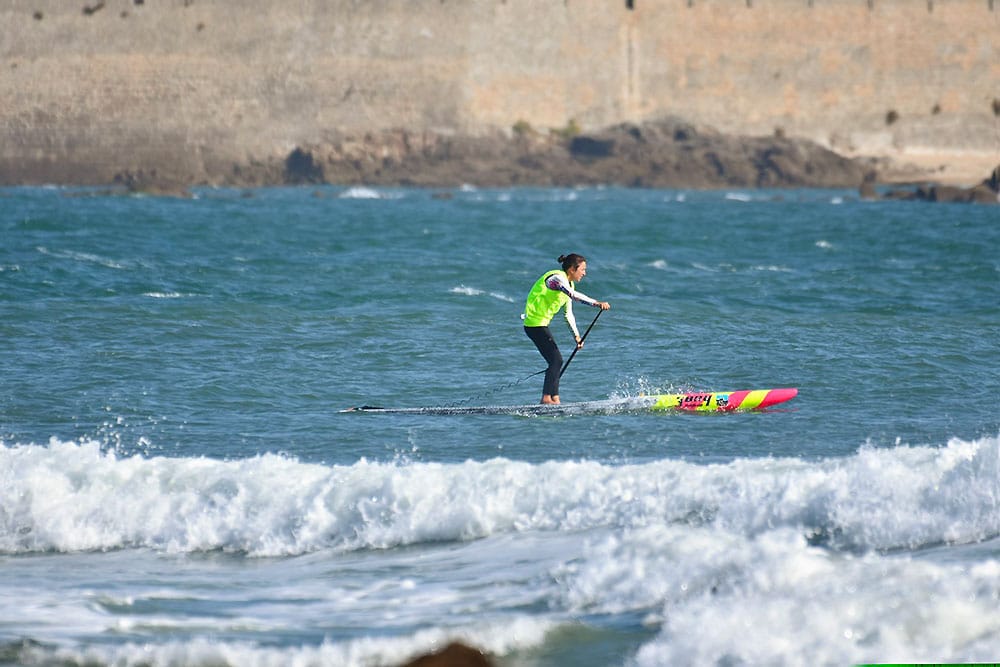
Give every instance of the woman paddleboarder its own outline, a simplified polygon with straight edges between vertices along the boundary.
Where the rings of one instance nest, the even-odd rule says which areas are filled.
[[[562,268],[546,272],[535,283],[528,294],[522,318],[525,332],[534,343],[548,364],[545,374],[541,404],[560,404],[559,383],[562,366],[562,356],[549,328],[549,324],[559,309],[565,306],[565,317],[576,343],[576,350],[583,346],[572,309],[573,300],[605,311],[611,308],[609,303],[596,300],[576,290],[574,285],[586,276],[587,263],[584,257],[575,253],[558,257]]]

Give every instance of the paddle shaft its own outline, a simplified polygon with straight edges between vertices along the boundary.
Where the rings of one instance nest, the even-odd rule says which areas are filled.
[[[581,347],[583,343],[603,311],[604,310],[598,310],[597,314],[581,338],[580,343],[575,348],[568,360],[566,361],[561,370],[559,375],[560,379]]]

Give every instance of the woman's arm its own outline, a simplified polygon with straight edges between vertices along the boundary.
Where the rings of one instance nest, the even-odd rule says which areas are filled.
[[[546,280],[546,286],[550,289],[561,291],[568,295],[573,300],[594,307],[599,307],[600,302],[573,288],[565,277],[559,274],[554,274]],[[567,304],[567,312],[569,308],[569,304]]]

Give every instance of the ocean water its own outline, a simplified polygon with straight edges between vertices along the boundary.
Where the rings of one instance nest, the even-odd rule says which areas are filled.
[[[394,665],[458,639],[482,648],[501,666],[836,665],[869,662],[997,660],[1000,645],[1000,213],[993,207],[859,201],[854,192],[821,190],[700,192],[604,189],[421,190],[324,188],[201,191],[191,200],[111,196],[88,190],[13,187],[0,195],[0,663],[55,665]],[[617,413],[559,417],[344,414],[347,407],[530,403],[540,396],[543,361],[520,328],[522,300],[534,279],[568,251],[589,257],[582,291],[611,303],[562,379],[564,402],[666,391],[799,387],[799,397],[770,412],[720,415]],[[553,327],[567,355],[569,335],[558,321]],[[581,329],[597,311],[577,306]]]

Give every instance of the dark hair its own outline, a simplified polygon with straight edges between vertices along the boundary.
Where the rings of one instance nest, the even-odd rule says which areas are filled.
[[[561,265],[564,271],[577,267],[580,264],[586,261],[586,258],[578,254],[572,253],[568,255],[561,255],[557,260]]]

